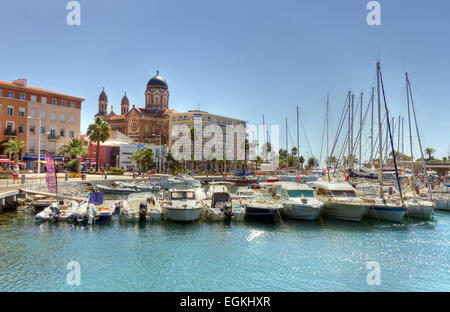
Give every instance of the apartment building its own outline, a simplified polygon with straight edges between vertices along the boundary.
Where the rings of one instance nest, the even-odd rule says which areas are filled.
[[[227,160],[239,160],[239,149],[244,147],[241,141],[245,140],[245,132],[246,122],[241,120],[213,114],[204,111],[196,110],[192,110],[182,113],[175,112],[169,114],[169,147],[172,147],[176,140],[183,135],[179,130],[181,126],[187,126],[188,129],[194,129],[194,132],[201,133],[202,137],[200,146],[193,143],[191,148],[193,156],[197,159],[202,159],[202,161],[187,161],[189,166],[194,169],[207,169],[208,165],[208,159],[211,155],[205,155],[204,150],[205,143],[212,139],[205,135],[205,127],[212,125],[216,125],[220,127],[222,134],[222,153],[217,151],[218,154],[223,154]],[[239,126],[243,131],[242,136],[239,136],[235,130],[239,129]],[[215,159],[219,161],[224,159]],[[226,127],[228,126],[235,126],[233,127]]]
[[[47,151],[56,156],[60,147],[72,138],[80,136],[80,124],[81,104],[85,99],[35,87],[27,86],[27,79],[19,79],[11,83],[0,81],[0,124],[2,131],[0,134],[0,144],[11,138],[16,138],[25,142],[25,149],[22,154],[22,158],[29,168],[33,168],[33,163],[37,161],[38,148],[40,140],[40,151]],[[0,154],[3,155],[3,149],[0,148]]]

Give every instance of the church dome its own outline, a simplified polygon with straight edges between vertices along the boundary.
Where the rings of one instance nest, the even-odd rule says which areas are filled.
[[[159,88],[168,89],[168,87],[167,83],[164,78],[163,78],[159,75],[159,71],[157,71],[155,76],[150,79],[147,85],[147,88]]]
[[[104,87],[99,97],[99,101],[108,101],[108,99],[107,95],[104,90]]]
[[[125,92],[125,94],[121,101],[121,105],[129,105],[129,100],[126,94]]]

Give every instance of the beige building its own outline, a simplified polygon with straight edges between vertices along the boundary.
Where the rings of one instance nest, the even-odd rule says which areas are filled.
[[[201,168],[206,169],[208,161],[212,158],[212,153],[208,155],[205,154],[205,145],[216,135],[208,132],[206,128],[211,125],[218,126],[216,129],[221,131],[222,135],[222,146],[217,147],[223,151],[211,149],[219,155],[224,155],[226,160],[244,160],[243,156],[244,148],[243,143],[245,139],[245,133],[246,121],[208,113],[208,112],[197,110],[192,110],[182,113],[175,112],[169,114],[169,150],[173,145],[183,134],[182,129],[189,129],[189,135],[192,140],[192,133],[195,141],[195,135],[201,134],[201,140],[197,138],[197,142],[201,142],[202,144],[196,144],[192,141],[191,151],[192,157],[195,157],[196,162],[187,161],[189,168],[194,168],[194,163],[196,168]],[[215,157],[217,161],[223,161],[222,157]],[[193,134],[191,129],[194,129]]]

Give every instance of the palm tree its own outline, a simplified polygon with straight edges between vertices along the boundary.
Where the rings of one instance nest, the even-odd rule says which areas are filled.
[[[256,169],[258,172],[258,167],[260,166],[262,162],[262,158],[258,155],[256,161]]]
[[[307,168],[310,169],[311,169],[318,166],[318,160],[316,158],[312,157],[311,156],[308,160],[307,164]]]
[[[299,157],[299,162],[301,166],[301,169],[303,169],[303,166],[305,162],[305,158],[302,156]]]
[[[6,153],[10,153],[12,156],[14,160],[14,162],[16,165],[19,158],[19,155],[21,151],[24,147],[25,145],[24,141],[19,140],[15,139],[10,139],[10,140],[2,144],[2,145],[5,149],[4,152]]]
[[[110,125],[104,121],[99,117],[96,117],[95,121],[94,123],[89,125],[87,132],[87,136],[89,137],[92,142],[97,142],[96,157],[96,172],[97,170],[98,172],[100,143],[104,142],[108,139],[110,135],[111,129]]]
[[[142,171],[142,166],[144,161],[145,155],[145,153],[143,149],[137,149],[136,152],[131,155],[131,159],[135,161],[137,164],[139,173],[143,172]]]
[[[145,167],[145,171],[147,171],[154,163],[154,153],[152,149],[150,148],[145,148],[147,149],[143,150],[143,156],[142,161]]]
[[[88,154],[88,147],[84,145],[83,141],[81,139],[77,138],[72,138],[69,142],[64,145],[60,147],[59,152],[65,157],[77,160],[77,171],[80,175],[81,171],[81,163],[80,159],[86,155]]]
[[[428,160],[429,162],[432,158],[432,154],[436,153],[435,152],[435,149],[433,148],[427,148],[426,147],[425,152],[428,156]]]

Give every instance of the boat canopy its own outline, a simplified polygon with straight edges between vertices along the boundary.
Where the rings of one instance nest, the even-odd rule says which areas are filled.
[[[280,185],[282,189],[291,190],[309,190],[313,190],[311,187],[306,184],[297,183],[293,182],[284,182],[277,184]]]

